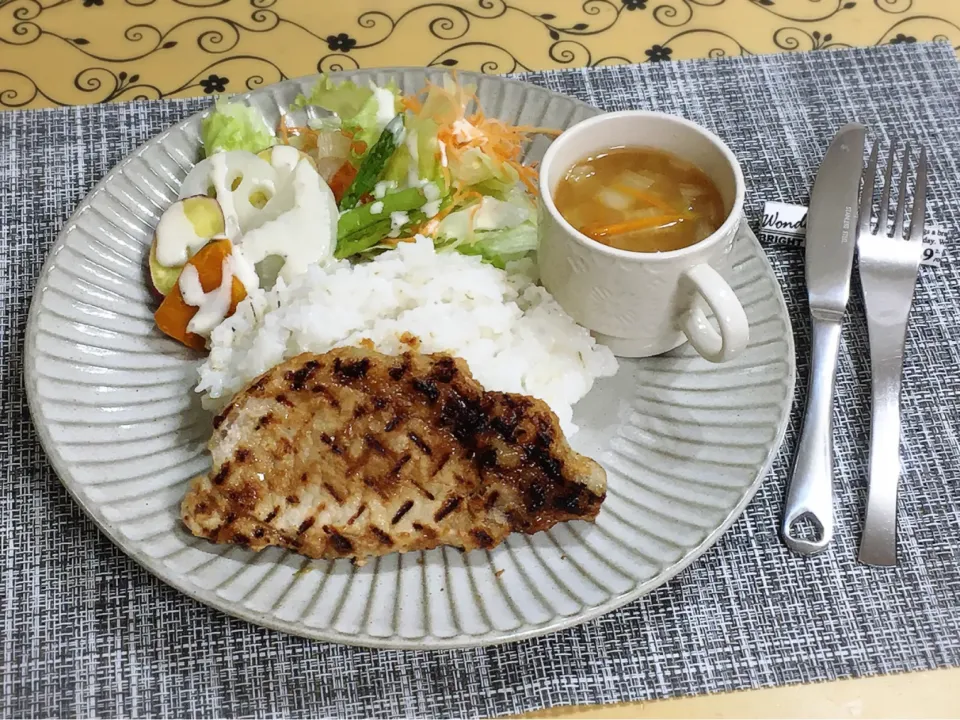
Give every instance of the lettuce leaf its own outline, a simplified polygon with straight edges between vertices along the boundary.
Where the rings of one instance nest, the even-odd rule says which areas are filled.
[[[465,187],[479,192],[485,195],[493,195],[499,197],[504,197],[519,183],[519,176],[515,168],[510,165],[497,163],[479,148],[474,147],[461,154],[459,158],[451,157],[449,165],[453,178]]]
[[[393,102],[385,101],[385,92],[381,89],[375,92],[371,91],[371,95],[355,115],[349,116],[342,116],[343,127],[352,132],[354,143],[365,143],[366,150],[372,148],[380,136],[384,128],[396,115],[400,109],[398,96],[391,92]]]
[[[503,269],[508,262],[522,259],[532,252],[536,251],[538,246],[538,233],[536,224],[530,221],[526,221],[514,227],[496,230],[478,231],[473,234],[471,242],[455,246],[458,252],[468,255],[481,255],[483,259],[497,267]]]
[[[409,148],[406,144],[401,144],[394,152],[387,164],[380,180],[395,182],[399,188],[408,186],[409,171],[413,161]]]
[[[298,109],[308,106],[316,106],[327,110],[342,118],[354,116],[373,94],[371,87],[359,86],[351,81],[345,81],[338,84],[333,82],[327,75],[323,75],[313,87],[309,96],[301,94],[294,100],[293,107]]]
[[[537,215],[534,206],[522,194],[513,194],[513,201],[504,201],[488,196],[483,197],[478,208],[476,203],[452,213],[442,220],[437,229],[436,248],[443,250],[455,250],[464,254],[481,256],[487,261],[502,269],[508,261],[519,259],[536,250],[538,245]]]
[[[217,100],[214,111],[201,121],[201,139],[203,144],[205,158],[219,151],[244,150],[256,153],[276,144],[276,137],[258,109],[239,103],[233,103],[222,97]]]
[[[308,96],[301,94],[294,100],[293,107],[298,108],[313,106],[328,110],[339,118],[341,127],[350,132],[354,141],[365,143],[367,150],[376,142],[385,126],[402,108],[399,89],[393,81],[382,87],[372,85],[362,86],[350,81],[335,83],[325,74],[317,82]],[[361,157],[363,153],[355,154],[354,159]]]

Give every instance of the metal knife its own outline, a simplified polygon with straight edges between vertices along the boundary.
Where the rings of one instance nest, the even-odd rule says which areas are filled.
[[[781,531],[784,543],[795,552],[806,555],[823,551],[832,540],[834,530],[832,410],[842,324],[849,296],[853,261],[857,238],[859,194],[866,129],[858,124],[847,124],[839,130],[822,161],[813,187],[807,219],[805,273],[812,323],[811,368],[801,437],[788,489]],[[812,537],[802,537],[803,523],[812,523]]]

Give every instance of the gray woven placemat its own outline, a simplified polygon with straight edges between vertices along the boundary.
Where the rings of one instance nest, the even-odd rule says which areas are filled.
[[[0,604],[2,653],[0,714],[11,715],[183,716],[290,715],[489,716],[564,704],[603,703],[960,665],[960,263],[953,247],[939,270],[924,270],[910,333],[904,395],[904,490],[901,497],[901,568],[871,570],[854,562],[867,454],[869,367],[862,304],[854,299],[841,356],[836,423],[838,464],[837,537],[829,553],[806,560],[789,555],[776,534],[785,478],[795,445],[809,346],[800,252],[785,248],[769,249],[793,314],[799,357],[798,407],[773,472],[742,518],[704,558],[655,593],[595,622],[544,638],[502,647],[431,653],[373,651],[312,642],[255,627],[198,604],[154,579],[121,553],[81,513],[52,474],[30,423],[22,387],[23,336],[28,305],[42,261],[60,226],[87,191],[125,154],[157,132],[201,107],[205,101],[182,100],[0,114]],[[932,153],[930,216],[957,238],[960,218],[960,68],[947,45],[914,46],[530,74],[526,78],[608,109],[652,108],[680,113],[717,131],[739,154],[748,183],[747,218],[758,220],[764,199],[804,202],[822,154],[838,125],[856,118],[876,137],[907,136],[925,143]]]

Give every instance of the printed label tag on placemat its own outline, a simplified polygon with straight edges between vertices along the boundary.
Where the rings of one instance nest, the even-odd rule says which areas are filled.
[[[804,206],[780,202],[769,201],[765,203],[760,233],[760,238],[763,243],[769,245],[793,245],[801,248],[805,239],[808,209]],[[945,250],[946,230],[938,225],[926,225],[924,235],[924,252],[922,264],[935,267],[940,266]]]

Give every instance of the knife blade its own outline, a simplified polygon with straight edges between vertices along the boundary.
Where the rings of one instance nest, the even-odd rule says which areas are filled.
[[[807,220],[805,268],[806,283],[811,308],[823,312],[844,314],[849,296],[857,228],[860,177],[862,173],[866,128],[858,124],[848,124],[840,129],[831,144],[819,168],[811,195]]]
[[[833,507],[833,469],[832,415],[834,390],[843,318],[849,296],[853,261],[857,238],[859,185],[862,172],[866,129],[860,124],[848,124],[841,128],[829,147],[818,171],[811,197],[807,220],[805,272],[811,316],[811,372],[800,442],[788,488],[781,531],[784,543],[795,552],[807,555],[823,551],[832,540],[834,528]]]

